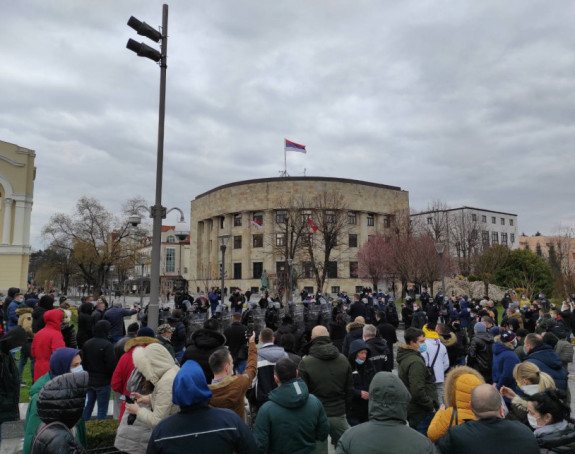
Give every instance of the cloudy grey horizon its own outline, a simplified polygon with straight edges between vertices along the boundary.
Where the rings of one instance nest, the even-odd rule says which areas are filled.
[[[575,46],[573,1],[370,1],[291,1],[196,2],[170,1],[163,205],[183,209],[189,223],[190,200],[220,185],[247,179],[277,177],[284,166],[283,138],[306,145],[308,154],[290,153],[287,157],[288,174],[357,179],[400,187],[409,192],[410,208],[424,211],[433,200],[441,200],[451,207],[467,206],[518,214],[518,232],[552,234],[561,226],[575,227],[573,204],[575,117]],[[161,25],[162,1],[25,1],[5,3],[0,20],[3,48],[0,75],[0,140],[37,151],[31,245],[36,249],[46,247],[39,233],[54,212],[72,213],[77,200],[84,195],[98,199],[111,211],[118,212],[126,199],[139,195],[154,203],[160,67],[150,60],[138,57],[125,47],[129,37],[156,46],[125,25],[131,15],[155,27]],[[176,223],[176,216],[171,213],[165,223]]]

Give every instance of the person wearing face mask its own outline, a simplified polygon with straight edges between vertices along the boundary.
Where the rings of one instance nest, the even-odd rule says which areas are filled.
[[[420,308],[418,303],[413,304],[413,314],[410,326],[418,329],[422,329],[427,323],[427,316],[425,312]]]
[[[24,295],[21,293],[16,293],[11,303],[9,304],[7,312],[8,317],[7,318],[7,331],[11,330],[18,325],[18,321],[19,317],[17,313],[17,309],[22,309],[26,307],[24,303]]]
[[[30,390],[30,402],[27,409],[25,424],[25,433],[23,450],[23,454],[30,454],[32,441],[35,433],[41,422],[40,416],[38,415],[37,402],[40,391],[49,381],[56,377],[70,372],[75,373],[83,372],[81,356],[79,350],[71,348],[60,348],[55,350],[50,359],[50,370],[36,381]],[[82,446],[86,447],[86,436],[84,419],[80,419],[76,425],[76,439]]]
[[[493,384],[498,390],[503,386],[515,389],[515,381],[513,377],[513,369],[515,365],[519,363],[519,359],[514,352],[516,345],[515,333],[509,331],[504,331],[499,336],[495,337],[495,341],[492,348],[493,354],[492,376]]]
[[[511,452],[525,454],[540,454],[537,442],[528,427],[517,421],[504,420],[504,410],[499,392],[492,386],[487,384],[483,384],[475,387],[471,393],[471,409],[478,420],[471,421],[451,427],[445,435],[438,442],[439,451],[443,454],[482,454],[486,453],[493,454],[502,454]]]
[[[422,356],[427,350],[424,332],[418,329],[410,327],[404,332],[405,343],[398,344],[398,352],[397,356],[398,368],[398,375],[407,388],[411,395],[411,399],[408,406],[408,420],[411,427],[426,436],[429,425],[434,415],[435,411],[439,406],[435,384],[435,380],[432,373],[428,369]]]
[[[549,389],[542,392],[526,397],[528,412],[527,416],[530,426],[534,429],[534,434],[542,454],[575,452],[575,430],[574,421],[570,416],[570,408],[565,402],[565,393],[560,390],[555,390]]]
[[[370,351],[368,346],[364,340],[360,339],[352,342],[349,351],[348,360],[351,366],[354,391],[352,405],[347,417],[348,425],[353,426],[368,421],[368,414],[369,386],[376,372],[372,363],[369,359],[370,355]]]
[[[540,371],[538,367],[534,364],[529,362],[524,362],[516,365],[513,370],[513,377],[524,395],[532,395],[550,389],[556,389],[554,381],[552,377],[545,373]],[[518,395],[510,388],[502,386],[500,390],[500,394],[511,401],[509,408],[510,412],[513,416],[513,418],[527,424],[527,401],[522,397]]]

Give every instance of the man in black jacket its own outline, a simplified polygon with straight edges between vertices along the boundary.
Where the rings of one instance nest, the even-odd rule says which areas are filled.
[[[85,342],[82,348],[83,369],[89,373],[89,379],[87,396],[87,400],[83,415],[85,421],[89,421],[96,402],[98,403],[98,408],[97,419],[99,420],[108,418],[107,417],[111,389],[110,385],[112,376],[116,365],[116,360],[112,343],[108,339],[110,328],[110,323],[105,320],[101,320],[96,323],[93,330],[94,337]]]
[[[540,454],[538,444],[530,429],[522,423],[504,419],[504,412],[499,392],[493,387],[487,384],[483,384],[474,388],[471,394],[471,408],[478,419],[451,427],[446,434],[439,441],[439,447],[442,454],[457,454],[461,453],[472,454],[488,453],[493,454],[514,452],[524,454]]]
[[[232,324],[223,332],[226,339],[226,344],[233,359],[234,367],[238,374],[242,374],[246,366],[248,349],[247,342],[248,338],[247,333],[248,328],[241,323],[242,314],[238,313],[232,313]]]
[[[234,292],[230,297],[229,299],[230,303],[230,308],[232,312],[237,312],[241,313],[243,308],[243,305],[245,301],[245,298],[241,293],[239,288],[235,288]]]
[[[375,373],[383,371],[391,372],[393,368],[393,359],[390,353],[390,347],[385,339],[377,336],[377,329],[374,325],[368,324],[363,327],[363,339],[368,347],[369,351],[368,362],[372,363]]]

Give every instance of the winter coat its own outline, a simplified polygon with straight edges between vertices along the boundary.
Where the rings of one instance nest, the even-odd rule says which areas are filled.
[[[328,417],[335,416],[343,416],[351,406],[354,393],[353,385],[352,370],[346,357],[339,353],[336,347],[332,344],[327,336],[315,337],[311,342],[308,355],[303,357],[298,368],[300,377],[307,384],[309,391],[321,401]]]
[[[89,373],[89,387],[96,387],[110,385],[112,375],[116,366],[116,359],[112,343],[108,339],[110,325],[108,321],[100,320],[94,327],[94,337],[86,341],[82,349],[83,369]]]
[[[38,394],[37,407],[38,414],[43,423],[38,428],[31,446],[31,454],[41,454],[84,453],[85,451],[81,444],[76,440],[71,430],[81,419],[84,407],[88,385],[88,374],[84,372],[78,373],[67,373],[56,377],[45,384]]]
[[[416,349],[408,345],[400,343],[398,346],[397,360],[398,364],[398,375],[412,396],[407,409],[408,413],[408,420],[411,427],[415,427],[425,415],[432,412],[439,407],[434,378],[427,368],[424,360],[418,349]]]
[[[246,369],[243,374],[233,375],[226,378],[218,383],[210,384],[209,387],[212,392],[212,398],[209,405],[220,408],[226,408],[233,411],[243,420],[245,420],[245,396],[253,381],[257,374],[258,352],[255,342],[249,343],[249,350]]]
[[[427,316],[425,312],[421,309],[418,310],[413,312],[413,314],[410,326],[415,328],[422,329],[427,323]]]
[[[8,421],[20,420],[19,408],[20,386],[20,377],[17,365],[12,356],[10,350],[18,347],[22,347],[27,341],[27,335],[23,328],[17,326],[4,336],[0,338],[0,423]]]
[[[471,395],[472,390],[477,386],[485,382],[481,374],[472,368],[465,366],[459,366],[447,374],[444,385],[444,401],[446,409],[437,411],[428,429],[427,435],[429,439],[435,443],[448,431],[451,422],[452,425],[462,424],[467,421],[477,419],[470,407]],[[457,409],[457,421],[452,413]]]
[[[243,356],[247,350],[247,339],[246,334],[248,328],[239,322],[233,322],[224,332],[226,342],[235,365],[237,366],[241,360],[247,359],[247,355],[242,358],[239,357],[241,351]]]
[[[124,345],[125,354],[121,356],[116,366],[111,379],[111,386],[112,390],[123,395],[130,395],[127,387],[130,376],[134,368],[133,357],[132,357],[134,349],[140,346],[144,347],[153,343],[160,343],[157,339],[151,337],[141,336],[130,340]],[[125,409],[125,402],[122,401],[120,413],[120,421]]]
[[[14,300],[9,304],[7,313],[8,317],[6,321],[7,331],[9,331],[18,325],[18,321],[19,317],[16,310],[26,307],[23,301],[21,302]]]
[[[33,316],[32,326],[33,332],[36,333],[45,327],[44,315],[47,311],[52,309],[47,309],[38,305],[33,309],[32,318]]]
[[[253,387],[255,391],[255,400],[258,407],[267,401],[270,392],[277,387],[277,386],[274,380],[274,369],[275,365],[280,359],[289,357],[282,347],[272,344],[266,344],[258,349],[257,367],[258,369],[256,378],[254,381]]]
[[[468,352],[467,365],[479,371],[488,383],[491,382],[493,358],[492,352],[492,348],[494,340],[492,335],[488,333],[476,333],[471,340]]]
[[[348,314],[350,318],[352,321],[356,319],[356,317],[361,316],[365,318],[366,314],[366,305],[361,301],[354,301],[350,306],[348,310]]]
[[[542,454],[563,453],[571,453],[575,452],[575,426],[562,420],[561,422],[541,427],[535,430],[534,434]]]
[[[79,307],[78,322],[78,326],[77,339],[78,347],[81,349],[87,340],[93,337],[92,324],[91,314],[93,309],[92,303],[84,303]]]
[[[508,320],[513,319],[517,320],[518,323],[520,328],[524,328],[524,323],[523,318],[520,311],[517,311],[508,317]]]
[[[160,421],[179,410],[178,406],[172,403],[172,388],[175,376],[180,369],[175,363],[173,358],[162,345],[153,343],[145,348],[137,346],[132,355],[135,367],[144,375],[144,377],[154,385],[154,389],[150,397],[150,403],[152,410],[144,408],[140,408],[137,415],[138,420],[152,427],[157,426]]]
[[[539,448],[531,430],[520,422],[493,417],[468,422],[450,428],[445,436],[440,439],[438,445],[441,454],[482,454],[489,453],[493,454],[502,453],[540,454]]]
[[[61,331],[63,336],[64,342],[66,347],[78,349],[77,338],[75,329],[73,325],[69,323],[61,324]]]
[[[340,351],[342,351],[343,345],[344,340],[347,334],[345,325],[339,325],[334,322],[330,322],[329,327],[330,338],[335,347]]]
[[[110,333],[110,337],[124,336],[125,327],[124,324],[124,318],[136,314],[138,311],[135,309],[124,309],[117,306],[113,306],[107,310],[104,314],[103,319],[109,321],[111,325]]]
[[[449,361],[449,365],[453,365],[457,364],[457,359],[464,356],[464,349],[462,345],[458,341],[456,334],[452,332],[448,332],[450,333],[443,335],[439,335],[439,339],[446,348]]]
[[[393,359],[391,355],[392,347],[390,347],[385,339],[377,337],[366,340],[366,343],[370,353],[369,357],[369,361],[373,366],[375,373],[382,371],[387,371],[391,372],[393,368]]]
[[[348,333],[344,339],[342,348],[342,352],[346,358],[349,354],[349,348],[351,343],[355,340],[362,339],[363,337],[363,328],[365,325],[364,323],[357,321],[352,321],[351,323],[347,324],[346,329]]]
[[[566,370],[568,369],[568,364],[573,362],[573,358],[574,350],[573,344],[572,344],[565,340],[559,340],[555,346],[554,350],[558,355],[563,365]]]
[[[58,309],[45,312],[44,317],[46,326],[36,333],[33,340],[31,348],[31,355],[35,358],[34,375],[34,381],[38,379],[50,370],[49,362],[52,354],[57,348],[65,347],[63,336],[60,329],[63,316],[63,312]]]
[[[342,454],[436,454],[437,450],[431,441],[407,425],[407,409],[411,396],[403,383],[393,374],[389,372],[381,372],[376,374],[371,383],[369,390],[369,421],[351,428],[346,431],[339,440],[335,453]]]
[[[206,377],[206,382],[210,384],[213,377],[213,373],[209,365],[209,358],[215,350],[225,345],[226,339],[224,335],[216,331],[201,328],[192,334],[191,343],[186,350],[182,358],[181,365],[183,366],[187,360],[191,359],[197,362],[202,368]]]
[[[18,317],[18,326],[20,326],[26,331],[29,340],[33,340],[34,334],[32,327],[32,317],[33,309],[28,307],[23,307],[25,308],[20,308],[16,310]]]
[[[528,355],[525,361],[531,362],[538,366],[541,371],[550,375],[554,380],[557,388],[565,391],[567,388],[567,383],[568,373],[563,367],[561,360],[552,347],[546,344],[544,344],[531,350]]]
[[[155,338],[160,341],[160,342],[172,356],[174,359],[176,358],[174,349],[171,340],[166,338],[159,334]]]
[[[493,353],[492,382],[497,384],[497,389],[501,389],[502,386],[517,390],[515,380],[513,376],[513,372],[514,366],[520,362],[515,352],[500,342],[495,342],[492,349]]]
[[[258,452],[262,454],[269,452],[280,454],[314,454],[316,441],[325,441],[329,432],[329,424],[321,402],[315,396],[310,395],[306,384],[301,379],[297,378],[284,383],[269,395],[269,401],[258,411],[254,432],[255,437],[258,441]]]
[[[449,359],[446,348],[439,339],[439,335],[434,331],[429,330],[424,326],[425,339],[425,343],[427,346],[427,351],[421,354],[427,366],[429,367],[434,366],[435,383],[443,383],[445,379],[445,373],[450,365]],[[437,360],[436,358],[437,353]]]
[[[207,388],[202,369],[193,360],[184,364],[174,380],[173,402],[181,407],[180,412],[169,417],[157,425],[153,431],[148,445],[147,454],[179,454],[189,452],[199,453],[230,454],[255,454],[257,450],[256,440],[246,425],[232,410],[210,407],[209,402],[212,393]]]
[[[362,422],[366,422],[368,418],[368,401],[361,398],[361,391],[368,391],[370,383],[376,372],[373,365],[370,361],[370,351],[368,345],[363,340],[359,339],[351,343],[348,360],[352,369],[352,375],[354,390],[354,394],[350,411],[348,417]],[[360,365],[355,361],[357,353],[362,350],[367,350],[367,354],[366,361]]]

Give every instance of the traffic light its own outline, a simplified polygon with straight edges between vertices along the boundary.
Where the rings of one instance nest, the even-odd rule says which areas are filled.
[[[138,34],[146,37],[155,42],[159,42],[162,38],[162,34],[160,32],[144,22],[139,21],[136,17],[131,16],[127,23],[127,25],[134,29]],[[139,56],[148,58],[156,62],[160,61],[162,57],[161,53],[157,50],[143,43],[140,43],[130,38],[126,47],[134,52]]]

